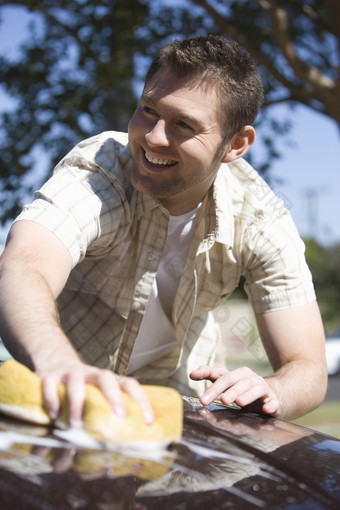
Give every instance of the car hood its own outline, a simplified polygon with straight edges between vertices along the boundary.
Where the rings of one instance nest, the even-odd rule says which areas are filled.
[[[202,407],[197,399],[184,397],[184,422],[182,440],[165,448],[155,445],[139,448],[135,445],[113,448],[93,442],[87,443],[79,430],[73,436],[43,427],[32,426],[4,418],[0,420],[0,508],[6,510],[67,509],[116,510],[121,509],[150,510],[162,508],[162,510],[217,509],[314,509],[337,509],[340,495],[340,441],[306,428],[276,419],[241,410],[235,407],[217,405]]]

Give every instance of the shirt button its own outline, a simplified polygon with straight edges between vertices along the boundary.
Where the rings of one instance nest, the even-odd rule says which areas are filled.
[[[155,255],[154,253],[150,251],[149,253],[148,251],[147,257],[148,261],[151,261],[155,259]]]
[[[132,304],[132,309],[135,310],[139,310],[141,306],[141,303],[137,301],[134,301]]]

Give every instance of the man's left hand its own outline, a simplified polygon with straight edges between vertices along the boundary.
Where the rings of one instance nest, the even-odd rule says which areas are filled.
[[[280,402],[276,394],[266,379],[260,376],[247,367],[242,367],[231,371],[221,368],[216,368],[208,366],[202,366],[191,372],[190,377],[194,380],[209,380],[214,384],[201,396],[200,400],[203,405],[207,405],[219,398],[224,405],[235,403],[241,407],[247,406],[256,402],[259,407],[259,411],[275,416],[280,415]]]

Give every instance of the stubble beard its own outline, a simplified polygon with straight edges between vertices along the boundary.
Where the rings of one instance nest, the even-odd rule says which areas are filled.
[[[167,199],[186,192],[198,185],[205,179],[215,173],[216,175],[221,163],[221,159],[226,147],[225,141],[222,141],[218,148],[214,157],[210,165],[210,171],[200,178],[184,182],[175,176],[170,179],[168,179],[164,182],[160,182],[162,175],[157,183],[157,177],[153,178],[152,176],[142,174],[138,172],[138,163],[136,162],[136,158],[133,157],[134,165],[130,173],[131,183],[136,190],[154,198],[159,199]],[[215,178],[211,178],[211,185]]]

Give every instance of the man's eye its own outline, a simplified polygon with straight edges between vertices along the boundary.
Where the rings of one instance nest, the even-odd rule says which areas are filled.
[[[179,121],[178,124],[180,127],[186,130],[188,130],[192,132],[194,131],[192,127],[186,123],[182,121]]]
[[[152,108],[148,107],[147,108],[146,106],[142,108],[143,113],[149,116],[153,116],[157,114],[156,113]]]

